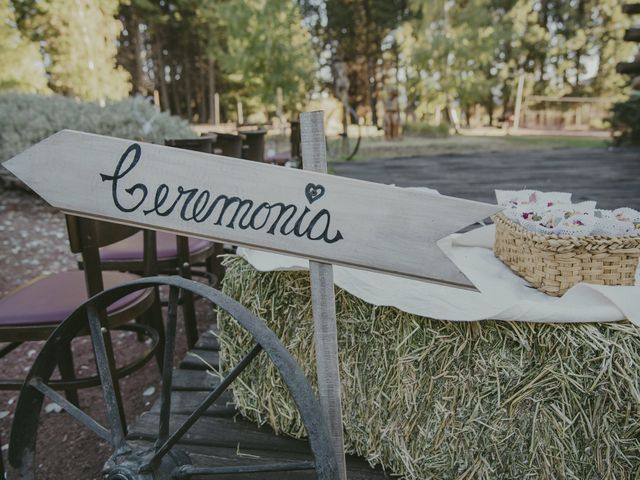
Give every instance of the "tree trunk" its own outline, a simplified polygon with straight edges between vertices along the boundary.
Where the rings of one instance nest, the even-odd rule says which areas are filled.
[[[208,62],[208,88],[209,110],[210,115],[209,119],[211,124],[216,124],[220,119],[216,118],[215,105],[215,61],[209,57]]]
[[[191,65],[188,59],[184,66],[185,84],[186,107],[186,111],[187,119],[190,123],[193,119],[192,102],[191,72]]]
[[[375,66],[375,60],[370,57],[368,61],[369,85],[369,90],[370,104],[372,124],[377,127],[378,126],[377,105],[377,74]]]
[[[196,77],[198,80],[198,90],[197,94],[199,111],[198,123],[207,123],[206,108],[207,103],[206,94],[206,89],[203,72],[201,68],[198,68],[196,72]]]
[[[502,87],[502,93],[503,107],[502,116],[506,119],[509,113],[512,109],[511,100],[512,102],[512,90],[511,85],[514,79],[510,75],[505,81]]]
[[[376,68],[375,63],[377,59],[376,50],[377,42],[371,38],[371,15],[369,1],[362,2],[364,12],[365,28],[365,41],[367,56],[366,71],[365,69],[367,91],[369,103],[369,107],[371,110],[371,114],[372,124],[377,126],[377,119],[376,102],[377,104],[376,91],[377,87]],[[346,121],[343,125],[344,130],[346,133]]]
[[[132,75],[133,93],[143,94],[143,95],[147,93],[144,83],[143,60],[143,43],[142,34],[139,27],[139,22],[137,17],[133,16],[130,23],[131,25],[130,36],[134,51],[134,62]]]
[[[165,77],[165,68],[163,54],[163,49],[160,42],[157,38],[154,43],[154,51],[156,59],[156,85],[159,87],[161,108],[163,110],[170,110],[170,106],[168,92]]]
[[[582,56],[582,48],[576,50],[575,55],[576,80],[575,85],[576,88],[579,88],[580,84],[580,74],[581,66],[580,64]],[[584,22],[585,14],[585,4],[584,0],[579,0],[577,7],[577,12],[580,23]]]
[[[174,107],[172,111],[179,116],[182,116],[182,111],[180,98],[178,90],[178,82],[176,77],[177,71],[177,67],[175,61],[171,66],[171,93]]]
[[[349,156],[349,140],[348,136],[349,112],[347,105],[343,105],[343,133],[341,143],[341,155],[345,157]]]

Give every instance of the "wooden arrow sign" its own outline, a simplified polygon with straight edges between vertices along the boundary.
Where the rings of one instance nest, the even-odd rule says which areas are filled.
[[[69,213],[295,255],[323,262],[368,269],[466,288],[474,287],[446,257],[436,245],[437,240],[467,225],[500,211],[496,206],[318,173],[289,169],[215,155],[72,131],[64,130],[48,138],[6,162],[4,166],[53,206]]]

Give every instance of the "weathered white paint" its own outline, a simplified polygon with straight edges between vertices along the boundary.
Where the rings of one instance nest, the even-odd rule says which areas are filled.
[[[310,261],[309,265],[316,357],[316,366],[320,404],[328,424],[333,446],[338,462],[340,480],[346,480],[346,463],[345,459],[341,399],[341,386],[339,368],[337,330],[333,268],[331,264]],[[304,170],[327,173],[327,166],[323,111],[301,113],[301,142],[303,166]]]
[[[499,211],[496,206],[318,173],[284,168],[215,155],[143,143],[109,137],[65,130],[48,138],[3,164],[6,167],[52,205],[68,213],[173,232],[246,246],[302,256],[313,260],[374,270],[472,289],[471,284],[442,253],[435,243],[441,238],[469,224]],[[205,191],[210,192],[210,198],[225,195],[251,201],[254,209],[262,203],[292,205],[298,210],[297,219],[307,207],[309,212],[299,225],[302,233],[313,217],[323,210],[327,212],[316,224],[312,237],[317,237],[330,216],[325,237],[335,243],[280,232],[281,221],[270,234],[267,226],[260,230],[238,228],[238,221],[227,223],[236,208],[232,205],[220,223],[216,225],[219,209],[202,223],[181,219],[180,212],[186,203],[186,217],[192,215],[196,197],[205,196]],[[167,198],[160,212],[179,197],[177,206],[169,216],[143,212],[152,209],[159,187],[163,196],[163,184],[167,186]],[[142,199],[142,185],[147,189],[146,197],[139,208],[126,212],[118,209],[114,201],[113,189],[116,166],[129,148],[130,153],[123,161],[120,173],[127,171],[116,183],[116,199],[126,209],[130,209]],[[178,188],[198,190],[190,202],[178,195]],[[135,153],[135,148],[139,148],[139,162],[128,171]],[[278,215],[274,207],[270,223]]]

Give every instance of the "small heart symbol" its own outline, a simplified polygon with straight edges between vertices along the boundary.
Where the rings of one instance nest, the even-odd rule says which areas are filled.
[[[317,185],[310,183],[305,187],[305,195],[310,204],[314,202],[323,196],[325,192],[325,187],[319,184]]]

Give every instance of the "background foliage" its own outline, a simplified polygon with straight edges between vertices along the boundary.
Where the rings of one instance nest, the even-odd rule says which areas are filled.
[[[20,32],[40,48],[50,88],[55,92],[87,100],[97,100],[103,103],[108,99],[120,99],[127,96],[129,89],[129,73],[116,63],[115,58],[117,51],[115,40],[121,29],[121,24],[115,17],[119,4],[118,0],[61,0],[49,1],[27,0],[13,0],[13,5]]]
[[[631,56],[635,49],[633,45],[623,42],[622,38],[631,18],[621,12],[621,2],[614,0],[471,0],[463,2],[444,0],[411,0],[411,6],[416,15],[408,25],[410,32],[404,45],[408,62],[422,81],[414,85],[412,93],[416,108],[431,101],[446,107],[455,101],[468,118],[473,105],[482,105],[492,120],[494,112],[499,109],[502,116],[514,111],[516,78],[522,73],[526,75],[525,94],[557,96],[620,96],[628,80],[615,73],[615,65]]]
[[[130,93],[156,97],[161,109],[197,123],[214,121],[215,97],[218,93],[222,120],[236,120],[236,104],[243,102],[245,116],[258,112],[265,118],[279,110],[278,87],[283,91],[282,106],[290,117],[303,107],[313,89],[341,98],[369,124],[382,125],[382,103],[394,89],[401,93],[403,111],[413,121],[448,115],[452,107],[461,112],[463,122],[479,109],[490,124],[513,113],[518,76],[525,75],[525,94],[556,96],[618,96],[621,100],[628,91],[627,78],[615,73],[615,63],[632,58],[634,45],[621,39],[632,18],[622,13],[619,0],[339,0],[32,0],[0,0],[0,12],[4,20],[0,26],[0,90],[49,91],[86,100],[120,99]]]
[[[637,95],[624,102],[620,102],[614,105],[612,111],[611,124],[612,128],[615,133],[613,139],[615,145],[640,145],[640,96]]]
[[[246,0],[242,8],[238,8],[238,2],[225,3],[219,12],[225,20],[225,26],[227,34],[227,51],[220,55],[220,68],[236,85],[235,92],[238,99],[246,99],[253,111],[259,109],[262,103],[269,111],[275,111],[277,104],[276,92],[279,87],[285,92],[284,99],[285,106],[291,110],[298,111],[302,108],[301,102],[312,88],[316,67],[309,32],[304,28],[299,10],[290,0],[271,0],[266,3],[260,0]],[[244,32],[244,35],[234,35],[233,32]]]
[[[9,0],[0,0],[0,39],[0,91],[15,90],[44,93],[48,91],[47,83],[44,66],[40,53],[36,44],[28,40],[17,27],[14,11]]]
[[[43,139],[63,129],[70,129],[148,142],[163,143],[166,138],[185,138],[196,136],[185,120],[164,113],[160,113],[144,99],[137,97],[115,102],[108,102],[104,108],[93,102],[81,102],[70,98],[57,95],[43,95],[10,93],[0,95],[0,163],[23,151]],[[0,172],[0,180],[11,181],[7,171],[3,167]]]

